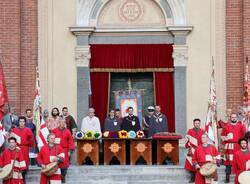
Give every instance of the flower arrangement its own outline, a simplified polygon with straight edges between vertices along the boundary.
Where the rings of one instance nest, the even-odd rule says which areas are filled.
[[[102,137],[102,133],[100,132],[95,132],[94,135],[95,140],[96,139],[100,139]]]
[[[84,138],[87,139],[94,139],[94,135],[93,131],[87,131],[85,134]]]
[[[110,133],[109,137],[112,138],[118,138],[119,136],[118,137],[118,132],[110,132]]]
[[[136,138],[136,134],[135,131],[132,130],[128,132],[128,138],[132,139]]]
[[[142,130],[138,130],[140,131],[137,131],[136,136],[138,138],[144,138],[145,136],[144,132]]]
[[[118,132],[112,132],[106,131],[103,133],[103,137],[108,138],[118,138]]]
[[[80,131],[76,132],[75,138],[79,140],[84,139],[84,135],[85,135],[83,131]]]
[[[105,131],[103,134],[103,137],[108,138],[110,133],[109,131]]]
[[[124,139],[128,138],[128,132],[124,130],[122,130],[118,132],[119,138]]]

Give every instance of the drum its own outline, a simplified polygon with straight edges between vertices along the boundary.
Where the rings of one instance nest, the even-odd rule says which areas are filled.
[[[249,184],[250,178],[250,171],[244,171],[239,175],[238,180],[240,184]]]
[[[0,174],[0,179],[6,180],[12,178],[13,163],[12,165],[11,163],[6,165],[2,168],[1,167]]]
[[[203,165],[200,169],[200,173],[202,176],[209,177],[214,177],[216,173],[217,168],[216,164],[209,162],[211,163],[207,163]]]
[[[43,169],[40,171],[42,172],[47,176],[51,176],[57,171],[58,167],[58,163],[57,162],[53,162],[51,163],[45,166],[47,167]]]

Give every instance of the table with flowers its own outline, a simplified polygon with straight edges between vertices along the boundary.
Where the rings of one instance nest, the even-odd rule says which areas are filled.
[[[159,165],[166,164],[172,164],[177,165],[179,162],[179,146],[178,142],[181,137],[179,134],[166,132],[157,134],[150,138],[146,138],[143,131],[138,131],[138,132],[122,130],[118,132],[110,132],[106,131],[102,134],[103,133],[89,131],[85,133],[80,131],[76,135],[78,145],[77,156],[77,162],[79,165],[83,165],[86,158],[90,158],[94,165],[98,165],[100,163],[99,159],[100,155],[103,156],[103,165],[126,165],[124,164],[139,165],[143,164],[146,165],[152,165],[152,157],[157,159],[156,163]],[[158,150],[153,151],[154,145],[157,145],[157,149]],[[101,145],[103,149],[100,150],[100,143]],[[155,144],[151,142],[157,142]],[[157,154],[155,155],[155,151]]]

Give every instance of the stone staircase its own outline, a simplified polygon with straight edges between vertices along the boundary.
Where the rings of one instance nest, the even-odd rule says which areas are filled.
[[[188,174],[183,168],[183,166],[132,166],[126,165],[128,166],[71,166],[68,172],[66,182],[68,184],[153,184],[151,183],[160,184],[187,184],[188,178]],[[27,184],[38,184],[40,180],[40,169],[37,167],[31,167],[29,172],[27,176]],[[219,184],[222,184],[225,177],[224,170],[224,165],[218,169],[219,179]],[[233,184],[233,175],[231,178],[231,184]]]

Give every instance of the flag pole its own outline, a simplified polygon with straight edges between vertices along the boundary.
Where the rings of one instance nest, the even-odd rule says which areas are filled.
[[[219,138],[219,134],[217,126],[217,121],[218,123],[217,118],[217,103],[216,103],[214,111],[214,117],[213,115],[214,121],[213,125],[216,130],[214,130],[215,134],[215,144],[217,148],[218,149],[219,149],[219,145],[220,143]],[[215,75],[214,77],[215,73],[215,65],[214,58],[212,55],[212,64],[213,70],[212,68],[213,72],[213,76],[214,84],[215,85]],[[216,85],[215,87],[214,85],[215,89],[216,89]]]

